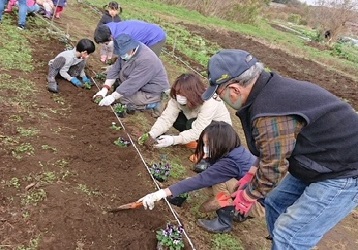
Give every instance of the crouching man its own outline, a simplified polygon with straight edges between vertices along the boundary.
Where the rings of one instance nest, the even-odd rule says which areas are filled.
[[[115,51],[120,57],[108,71],[106,80],[101,90],[94,95],[94,99],[100,97],[104,98],[99,102],[99,106],[109,106],[117,100],[122,104],[126,105],[130,104],[138,110],[142,110],[149,109],[153,110],[153,116],[158,117],[162,111],[162,106],[161,101],[162,93],[168,91],[170,87],[166,71],[161,61],[152,50],[142,43],[135,40],[126,34],[121,34],[114,42],[114,47]],[[113,84],[116,90],[111,94],[107,95]]]

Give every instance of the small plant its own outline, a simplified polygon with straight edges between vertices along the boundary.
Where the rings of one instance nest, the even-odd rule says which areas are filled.
[[[95,78],[103,81],[106,80],[107,75],[104,73],[99,73],[97,74],[96,74]]]
[[[131,144],[130,142],[126,140],[121,137],[118,138],[118,139],[114,141],[114,144],[120,147],[127,147]]]
[[[9,181],[8,180],[7,184],[9,187],[13,187],[17,189],[20,188],[20,180],[18,178],[14,177]]]
[[[118,103],[113,106],[115,112],[118,116],[119,117],[123,118],[124,116],[125,118],[126,109],[126,105],[125,105]]]
[[[92,87],[91,83],[84,83],[84,86],[82,86],[86,89],[90,90]]]
[[[148,140],[150,135],[148,134],[150,133],[146,133],[142,135],[138,140],[138,144],[140,145],[144,145],[144,143]]]
[[[165,229],[158,230],[156,233],[156,237],[158,241],[157,248],[158,250],[161,249],[179,250],[184,249],[184,244],[182,236],[183,232],[183,227],[181,226],[171,225],[173,224],[168,223]]]
[[[159,162],[161,163],[154,163],[150,168],[150,172],[154,178],[160,182],[163,182],[167,180],[170,173],[170,171],[171,167],[169,163],[165,163]]]
[[[98,95],[94,97],[93,101],[97,104],[99,104],[99,102],[104,98],[100,95]]]
[[[112,122],[111,130],[112,129],[117,131],[122,129],[122,127],[117,126],[115,122]]]

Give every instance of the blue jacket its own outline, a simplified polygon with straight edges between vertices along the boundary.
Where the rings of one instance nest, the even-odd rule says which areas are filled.
[[[172,193],[173,197],[175,197],[183,193],[211,186],[219,183],[223,183],[233,178],[241,179],[248,171],[250,167],[254,165],[257,158],[251,154],[249,150],[242,146],[234,149],[227,155],[221,158],[207,169],[201,173],[195,176],[181,181],[168,187]]]
[[[150,47],[162,41],[166,41],[166,34],[162,28],[155,24],[147,23],[143,21],[135,20],[127,20],[129,21],[116,22],[118,23],[112,22],[105,24],[110,28],[113,39],[115,39],[121,34],[126,34],[130,35],[133,39],[141,42]]]

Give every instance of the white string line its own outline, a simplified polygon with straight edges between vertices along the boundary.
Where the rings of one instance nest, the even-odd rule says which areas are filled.
[[[158,181],[154,179],[153,175],[151,173],[149,168],[144,159],[144,158],[139,149],[132,139],[131,135],[127,132],[125,127],[121,120],[118,116],[114,110],[113,106],[110,106],[110,107],[112,111],[115,115],[118,121],[121,125],[131,143],[137,152],[140,158],[147,170],[152,180],[156,186],[158,190],[162,188],[158,185]],[[193,250],[196,250],[190,238],[186,232],[181,222],[180,221],[179,216],[172,206],[166,198],[164,198],[164,199],[169,207],[170,210],[174,217],[177,221],[179,225],[183,227],[183,233]],[[97,83],[93,77],[91,77],[92,80],[96,86],[99,91],[100,89]],[[92,70],[91,71],[96,75],[96,71]]]
[[[126,133],[131,143],[137,152],[148,172],[152,180],[156,186],[158,190],[162,188],[158,185],[158,181],[154,179],[154,178],[150,172],[150,170],[145,161],[143,156],[140,152],[139,148],[136,145],[132,139],[130,135],[126,130],[125,126],[124,125],[114,110],[112,106],[110,106],[110,107],[112,111],[115,115],[118,121],[121,125],[121,126]],[[183,233],[192,249],[196,250],[190,238],[186,232],[179,218],[179,216],[172,206],[166,198],[164,198],[164,199],[168,206],[175,219],[176,219],[178,223],[183,229]],[[67,34],[59,28],[54,25],[54,24],[49,22],[42,17],[43,16],[38,15],[41,19],[48,23],[64,34],[66,35],[64,35],[67,39]],[[93,77],[91,77],[92,80],[96,86],[99,91],[100,89],[97,83]],[[97,74],[94,70],[91,70],[96,76]],[[180,60],[183,64],[187,65],[185,62]],[[192,70],[196,72],[193,68]],[[197,72],[199,75],[201,74]]]

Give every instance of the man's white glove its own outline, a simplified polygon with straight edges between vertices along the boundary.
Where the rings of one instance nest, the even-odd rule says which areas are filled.
[[[119,99],[122,95],[118,93],[116,91],[112,93],[112,94],[105,97],[99,102],[99,106],[108,106],[112,104],[115,100]]]
[[[159,148],[168,147],[174,144],[174,137],[169,135],[161,135],[163,136],[159,136],[157,140],[157,144],[154,145],[155,148]]]
[[[96,93],[93,97],[94,98],[96,98],[98,96],[102,96],[103,98],[107,95],[108,91],[108,89],[106,88],[102,88],[101,90]]]
[[[143,206],[146,210],[148,207],[150,211],[151,210],[155,207],[154,203],[162,199],[167,197],[167,195],[164,189],[161,189],[157,191],[152,193],[148,194],[137,201],[142,202],[143,202]]]

